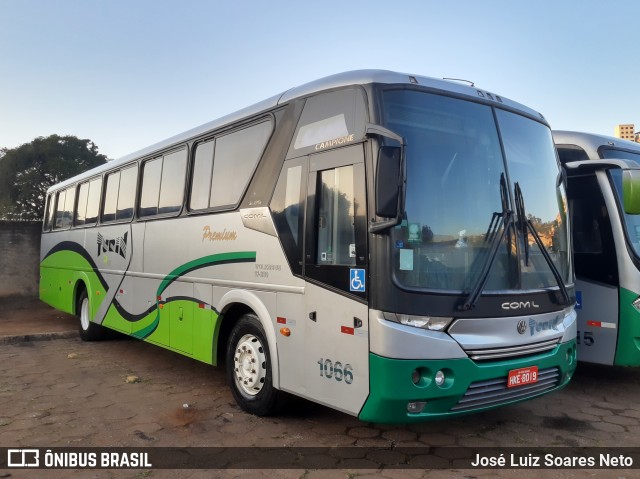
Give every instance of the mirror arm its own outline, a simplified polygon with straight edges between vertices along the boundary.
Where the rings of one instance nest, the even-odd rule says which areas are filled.
[[[368,229],[369,233],[373,233],[374,234],[379,232],[396,226],[401,223],[400,215],[396,218],[391,218],[391,219],[374,222],[370,222]]]
[[[406,145],[405,141],[403,137],[384,127],[380,125],[369,123],[365,124],[365,135],[369,136],[372,135],[380,136],[389,138],[396,141],[404,147]]]

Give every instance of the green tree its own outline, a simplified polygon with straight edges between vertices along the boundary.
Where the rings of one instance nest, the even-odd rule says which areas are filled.
[[[0,219],[39,220],[43,215],[46,192],[49,187],[94,167],[104,164],[108,160],[105,155],[98,153],[98,148],[92,141],[71,136],[52,135],[47,137],[38,137],[31,142],[12,149],[0,148]]]

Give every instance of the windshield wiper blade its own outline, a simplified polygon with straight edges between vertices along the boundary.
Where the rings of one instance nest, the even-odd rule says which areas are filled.
[[[489,273],[498,253],[498,249],[505,236],[511,229],[514,220],[513,213],[509,208],[509,194],[507,188],[507,181],[503,172],[500,175],[500,201],[502,205],[502,213],[494,212],[484,237],[484,241],[489,243],[489,252],[482,266],[482,270],[465,301],[459,308],[463,311],[467,311],[474,308],[489,278]],[[502,234],[498,235],[500,229],[500,225],[503,225]]]
[[[529,244],[528,246],[528,232],[530,232],[549,267],[559,287],[566,305],[571,305],[571,300],[561,275],[549,254],[531,220],[525,217],[524,199],[520,188],[517,181],[514,186],[515,198],[519,219],[522,223],[523,233],[523,238],[525,245],[525,263],[528,267]]]
[[[489,252],[484,262],[479,276],[465,302],[458,308],[463,311],[467,311],[474,308],[487,282],[491,268],[495,260],[499,247],[507,233],[512,228],[514,213],[509,209],[507,183],[503,172],[500,177],[500,188],[502,213],[494,212],[485,236],[485,243],[489,241]],[[503,228],[501,235],[497,234],[502,224]]]
[[[529,264],[529,249],[527,219],[525,215],[524,199],[518,182],[515,182],[514,189],[516,213],[518,218],[518,223],[520,231],[522,235],[524,246],[525,265],[528,266]]]
[[[514,216],[512,210],[507,210],[501,215],[495,225],[495,233],[492,234],[488,256],[485,261],[479,276],[473,288],[463,304],[458,308],[463,311],[467,311],[474,308],[487,282],[491,268],[493,265],[499,248],[505,236],[512,226]],[[503,227],[501,234],[496,234],[501,224]],[[495,217],[495,212],[492,218],[492,225]]]

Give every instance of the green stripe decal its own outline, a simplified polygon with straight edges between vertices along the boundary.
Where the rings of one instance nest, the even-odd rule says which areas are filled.
[[[192,271],[206,267],[221,264],[245,262],[256,262],[256,252],[235,252],[233,253],[223,253],[211,255],[191,261],[180,266],[169,273],[162,282],[157,292],[157,296],[161,296],[162,292],[174,281],[180,277]]]
[[[617,346],[614,361],[614,366],[640,366],[640,312],[633,305],[634,301],[638,299],[639,294],[633,291],[620,287],[619,290],[619,312],[618,335]]]
[[[156,313],[156,317],[153,322],[149,325],[138,331],[133,331],[131,335],[139,339],[143,339],[149,336],[156,329],[159,322],[159,309]]]
[[[202,268],[224,264],[248,262],[256,262],[256,251],[253,252],[243,252],[223,253],[211,255],[191,261],[180,266],[169,273],[161,283],[157,291],[156,297],[160,297],[164,291],[168,288],[171,283],[188,273]],[[137,331],[132,332],[132,336],[140,339],[144,339],[151,335],[156,329],[160,321],[160,312],[156,298],[156,314],[152,323],[145,327]]]

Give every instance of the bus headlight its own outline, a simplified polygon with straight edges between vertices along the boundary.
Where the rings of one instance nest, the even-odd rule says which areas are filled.
[[[384,319],[409,326],[436,331],[444,331],[454,319],[451,317],[442,317],[418,316],[402,314],[390,313],[384,312]]]

